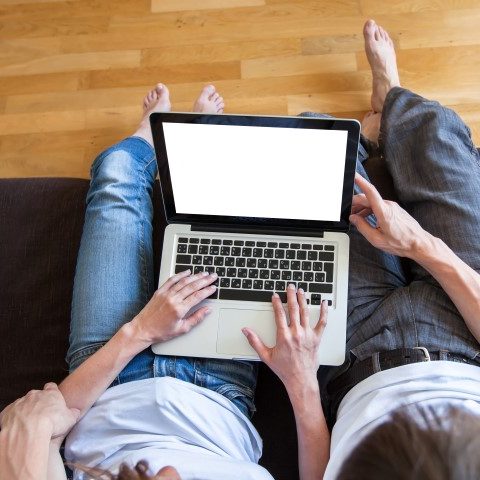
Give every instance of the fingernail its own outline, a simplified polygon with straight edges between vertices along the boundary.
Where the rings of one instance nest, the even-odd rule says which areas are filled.
[[[273,293],[272,297],[277,298],[280,296],[275,292],[276,293]]]
[[[191,273],[191,271],[192,270],[188,269],[184,272],[189,273]]]
[[[288,283],[288,288],[291,289],[295,289],[295,285],[294,285],[290,283],[289,285]]]
[[[298,293],[303,294],[304,294],[304,290],[301,288],[299,288],[298,291]]]
[[[208,276],[209,274],[209,272],[205,271],[200,274],[203,276]]]
[[[242,329],[242,333],[246,336],[248,336],[248,332],[247,329],[243,328]]]
[[[217,288],[216,285],[211,285],[208,287],[215,290]]]

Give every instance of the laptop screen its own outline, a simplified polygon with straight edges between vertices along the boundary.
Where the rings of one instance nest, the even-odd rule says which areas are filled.
[[[255,223],[279,224],[285,222],[308,225],[341,223],[344,208],[345,176],[352,177],[350,184],[350,204],[353,187],[352,162],[347,163],[349,130],[345,121],[337,121],[337,128],[332,128],[334,121],[283,117],[261,117],[178,114],[162,114],[163,118],[160,125],[152,119],[152,126],[159,165],[164,200],[172,202],[174,215],[185,218],[222,219],[220,224],[231,218],[233,223],[250,219]],[[190,121],[195,115],[198,121]]]

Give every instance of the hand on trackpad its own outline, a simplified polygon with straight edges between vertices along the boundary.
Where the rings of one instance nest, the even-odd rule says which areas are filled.
[[[217,353],[226,354],[234,356],[251,356],[258,359],[257,353],[250,346],[246,338],[242,332],[242,328],[248,327],[255,331],[267,346],[271,347],[275,345],[276,329],[273,310],[253,310],[226,308],[220,310],[218,324]]]

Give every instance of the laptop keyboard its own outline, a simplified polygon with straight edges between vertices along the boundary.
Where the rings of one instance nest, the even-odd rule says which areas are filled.
[[[271,302],[272,293],[277,291],[283,302],[286,302],[286,286],[292,283],[298,288],[302,288],[307,294],[307,302],[313,305],[320,305],[323,296],[331,297],[333,290],[333,279],[335,256],[335,245],[327,244],[240,240],[201,237],[195,236],[188,237],[184,236],[178,238],[176,255],[175,274],[189,269],[194,273],[205,271],[211,273],[215,272],[219,277],[215,283],[218,288],[209,298],[231,300]]]

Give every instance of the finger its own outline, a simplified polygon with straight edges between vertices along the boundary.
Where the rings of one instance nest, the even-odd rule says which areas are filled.
[[[368,223],[366,219],[359,215],[350,215],[349,220],[367,240],[373,245],[377,245],[379,241],[382,234],[377,229],[373,227]]]
[[[352,199],[352,207],[357,206],[366,207],[370,207],[370,204],[365,194],[355,194]]]
[[[204,275],[191,279],[184,279],[176,285],[178,285],[178,290],[175,292],[180,299],[182,301],[189,296],[195,292],[201,289],[206,287],[215,282],[218,277],[219,276],[215,273],[208,274],[208,272],[202,272]],[[175,290],[177,287],[174,287]]]
[[[381,196],[375,187],[369,182],[365,179],[357,172],[355,176],[355,183],[361,188],[370,204],[370,206],[375,213],[376,217],[383,217],[384,202]]]
[[[299,316],[299,307],[297,299],[296,290],[294,284],[288,284],[287,289],[287,303],[289,315],[290,322],[290,326],[298,326],[300,321]]]
[[[206,316],[211,312],[211,309],[207,307],[202,307],[196,311],[188,317],[184,319],[184,322],[181,328],[182,333],[186,333],[203,321]]]
[[[58,386],[54,383],[53,382],[49,382],[44,385],[43,390],[58,390]]]
[[[217,287],[214,285],[210,285],[196,291],[187,297],[183,299],[183,304],[187,310],[187,311],[195,306],[210,296],[214,293]]]
[[[305,328],[309,327],[309,310],[305,295],[304,290],[300,288],[297,293],[297,297],[299,306],[300,314],[300,323],[303,328]]]
[[[200,279],[208,277],[209,273],[207,272],[199,272],[199,273],[192,275],[190,275],[181,279],[174,285],[170,288],[169,293],[170,294],[176,294],[180,291],[187,285]]]
[[[277,325],[277,330],[284,330],[288,327],[284,308],[280,298],[278,294],[275,292],[272,296],[272,304],[274,312],[276,327]]]
[[[183,278],[189,276],[191,272],[190,269],[187,270],[174,275],[167,280],[158,290],[162,292],[169,290],[170,288]]]
[[[243,328],[242,331],[250,345],[256,352],[261,360],[268,365],[270,350],[263,342],[258,336],[255,332],[248,328]]]
[[[321,304],[320,316],[318,321],[315,327],[314,328],[315,333],[321,338],[325,329],[327,324],[328,312],[328,302],[324,299]]]

